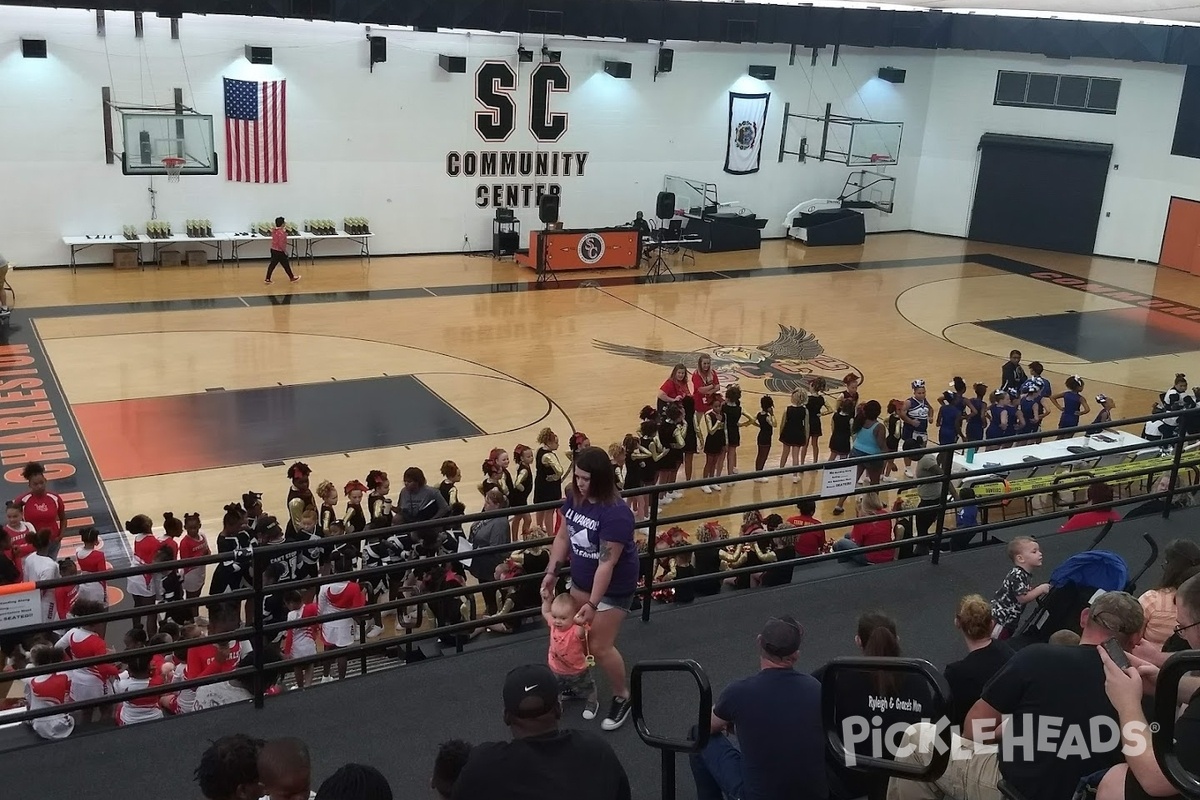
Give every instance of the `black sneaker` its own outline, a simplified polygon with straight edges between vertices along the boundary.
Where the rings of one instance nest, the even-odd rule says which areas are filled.
[[[629,699],[615,696],[612,699],[609,711],[606,717],[601,724],[601,728],[606,731],[612,731],[621,727],[627,720],[631,711],[631,703]]]
[[[594,698],[588,698],[585,703],[585,707],[582,713],[582,718],[586,720],[592,720],[597,716],[599,707],[598,699]]]

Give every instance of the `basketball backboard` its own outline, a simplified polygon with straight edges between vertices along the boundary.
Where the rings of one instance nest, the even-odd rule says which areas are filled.
[[[127,175],[166,175],[167,171],[163,159],[184,158],[181,175],[212,175],[218,172],[217,158],[214,147],[213,117],[189,112],[181,113],[120,110],[123,148],[121,156],[123,173]]]
[[[882,167],[896,164],[899,160],[903,123],[881,121],[832,114],[828,104],[824,115],[795,114],[790,112],[790,104],[786,104],[779,156],[780,163],[788,155],[795,155],[802,162],[809,158],[843,164],[854,167]],[[789,126],[794,121],[803,123],[816,122],[816,130],[806,136],[799,127],[789,140]],[[795,150],[787,149],[793,139]]]

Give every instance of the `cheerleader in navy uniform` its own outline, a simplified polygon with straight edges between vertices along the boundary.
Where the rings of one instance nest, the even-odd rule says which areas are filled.
[[[840,400],[831,420],[831,434],[829,442],[830,456],[830,461],[848,459],[852,448],[852,429],[856,409],[853,399],[846,397]]]
[[[713,396],[710,409],[699,416],[697,426],[705,455],[703,474],[704,479],[720,477],[727,443],[727,438],[723,408],[725,399],[718,394]],[[701,491],[706,494],[721,490],[720,484],[702,486]]]
[[[989,410],[989,422],[986,432],[986,437],[988,441],[1004,438],[1015,425],[1015,410],[1011,405],[1012,397],[1006,390],[1001,389],[994,392],[992,398],[993,402]],[[1003,445],[988,445],[987,450],[995,450],[1004,447],[1011,447],[1011,443]]]
[[[1046,415],[1046,411],[1042,402],[1041,385],[1032,378],[1022,385],[1022,394],[1017,406],[1020,426],[1018,433],[1029,435],[1031,440],[1036,441],[1042,421]]]
[[[886,406],[887,418],[885,426],[885,451],[893,454],[899,451],[901,440],[900,436],[903,426],[903,421],[900,416],[901,400],[889,400]],[[895,459],[891,458],[886,462],[884,470],[884,477],[888,477],[897,470]],[[846,442],[850,441],[848,432]],[[855,416],[852,408],[851,417]],[[842,457],[848,457],[848,452]]]
[[[304,462],[296,462],[288,468],[288,475],[291,483],[287,497],[288,519],[285,530],[286,534],[294,534],[302,512],[309,507],[315,507],[315,500],[310,488],[310,481],[311,469]]]
[[[808,423],[807,394],[803,389],[797,389],[791,393],[791,403],[785,410],[778,437],[783,447],[779,467],[785,468],[790,454],[793,466],[798,466],[802,447],[808,443],[807,421]],[[800,479],[799,474],[793,474],[792,483],[798,483]]]
[[[740,429],[745,419],[747,423],[751,419],[743,412],[741,404],[742,391],[737,384],[732,384],[726,389],[723,410],[726,434],[726,474],[731,476],[738,472],[737,467],[737,450],[740,445]]]
[[[938,445],[949,445],[956,444],[961,436],[961,427],[966,412],[962,397],[951,391],[945,391],[940,399],[941,401],[936,420],[938,428]]]
[[[830,413],[827,400],[824,395],[827,385],[824,379],[816,376],[810,383],[811,392],[806,402],[808,435],[808,442],[801,448],[800,463],[805,463],[809,449],[811,448],[814,464],[818,463],[820,439],[823,434],[821,416]]]
[[[1085,397],[1081,394],[1084,384],[1083,380],[1077,375],[1073,375],[1064,382],[1068,390],[1051,397],[1051,401],[1061,412],[1058,428],[1062,429],[1075,427],[1079,426],[1080,416],[1090,414],[1090,408]],[[1071,438],[1072,434],[1060,434],[1059,439]]]
[[[367,502],[367,510],[366,514],[368,523],[373,522],[384,514],[383,507],[388,501],[387,495],[390,490],[390,483],[387,473],[379,470],[372,470],[367,474],[365,485],[370,490],[366,498]]]
[[[917,379],[912,382],[912,395],[898,409],[903,424],[901,430],[902,450],[906,452],[926,447],[928,440],[928,429],[932,412],[932,408],[926,398],[926,389],[924,380]],[[904,460],[906,477],[913,478],[912,459],[906,456]]]
[[[756,444],[757,450],[755,470],[761,472],[765,467],[771,446],[773,433],[776,423],[773,398],[767,394],[760,398],[760,411],[756,415],[755,419],[758,429]],[[761,483],[769,482],[767,477],[759,477],[754,480]]]
[[[986,403],[985,399],[988,387],[981,383],[977,383],[972,386],[975,396],[966,400],[971,412],[966,420],[964,433],[966,442],[977,443],[984,441],[984,437],[986,421]]]
[[[353,480],[346,484],[343,490],[344,494],[347,499],[347,506],[343,517],[343,521],[348,532],[353,533],[360,533],[367,528],[368,521],[362,507],[362,499],[368,488],[358,480]]]
[[[559,439],[549,427],[540,430],[536,440],[540,446],[536,453],[533,490],[533,504],[562,500],[562,482],[564,471],[561,462],[555,452],[559,446]],[[535,526],[545,531],[554,531],[555,509],[537,511]]]
[[[530,530],[532,523],[531,515],[523,512],[523,508],[528,505],[533,486],[535,453],[531,448],[523,444],[517,444],[513,451],[513,458],[516,463],[516,472],[508,498],[510,508],[514,512],[511,518],[511,536],[514,541],[521,541]]]

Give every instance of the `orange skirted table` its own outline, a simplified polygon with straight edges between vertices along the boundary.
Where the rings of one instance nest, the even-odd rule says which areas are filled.
[[[515,261],[536,271],[538,248],[542,246],[541,237],[546,237],[545,247],[546,269],[550,272],[613,268],[636,268],[640,261],[640,234],[635,228],[617,228],[539,231],[531,231],[529,235],[529,251],[517,254]]]

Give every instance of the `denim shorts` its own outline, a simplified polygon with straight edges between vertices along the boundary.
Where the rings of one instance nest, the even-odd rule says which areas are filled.
[[[604,595],[596,607],[597,612],[602,612],[617,609],[627,612],[630,610],[635,594],[613,594],[609,593]],[[568,590],[576,588],[573,582],[568,582]]]

